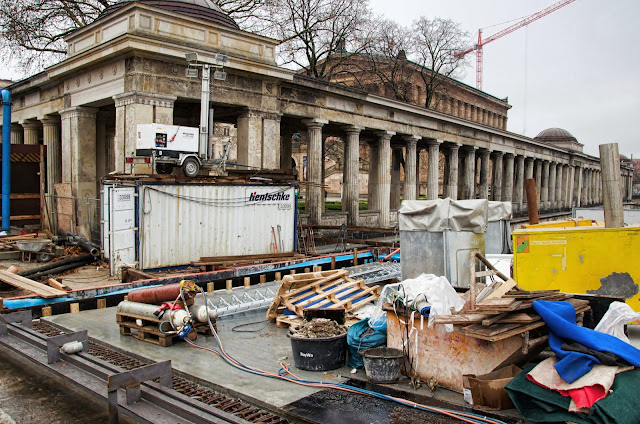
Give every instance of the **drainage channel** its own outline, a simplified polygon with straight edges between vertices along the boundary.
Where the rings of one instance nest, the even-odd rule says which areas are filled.
[[[211,408],[222,411],[222,415],[214,417],[214,422],[247,423],[276,424],[287,424],[289,421],[269,411],[255,406],[238,399],[230,397],[188,380],[171,372],[172,390],[188,398],[189,402],[193,401],[207,405],[206,409],[211,410]],[[75,356],[88,355],[96,359],[97,363],[105,363],[126,371],[135,371],[151,365],[133,357],[106,347],[88,339],[88,351]],[[63,336],[67,333],[46,322],[37,320],[31,322],[32,330],[18,325],[12,325],[8,327],[9,333],[22,341],[27,341],[31,340],[32,344],[42,343],[46,346],[46,340],[37,340],[32,334],[42,335],[46,338],[53,338]],[[167,404],[166,398],[160,400],[170,406],[172,402],[176,402],[176,410],[187,409],[184,404],[185,399],[170,400]],[[168,394],[160,388],[160,395],[154,394],[145,398],[149,399],[157,399]],[[158,384],[152,383],[142,383],[147,391]],[[81,368],[87,369],[86,363]],[[67,360],[73,360],[70,356]],[[154,381],[159,381],[158,377]]]

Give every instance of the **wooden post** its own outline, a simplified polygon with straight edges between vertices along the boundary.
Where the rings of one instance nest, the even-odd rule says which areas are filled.
[[[97,309],[102,309],[106,308],[106,299],[104,298],[99,298],[101,299],[97,299]]]
[[[337,257],[333,256],[331,258],[331,263],[330,268],[331,270],[335,270],[336,268],[336,258]]]
[[[227,291],[231,291],[232,289],[232,280],[226,280],[226,289]]]
[[[251,285],[250,278],[251,277],[244,277],[244,287],[249,287]]]
[[[71,303],[70,306],[70,313],[78,313],[80,311],[79,307],[79,303]]]
[[[470,254],[470,260],[469,258],[470,268],[470,309],[474,311],[476,304],[476,295],[477,297],[476,288],[476,269],[475,271],[476,265],[476,252],[472,251]]]
[[[41,316],[44,317],[52,316],[52,307],[48,306],[47,307],[43,307],[41,312]]]
[[[266,283],[266,274],[261,274],[260,277],[260,284],[262,284]]]
[[[539,224],[538,210],[536,190],[536,183],[534,179],[526,179],[524,182],[525,186],[525,190],[527,201],[527,205],[529,221],[529,224]]]
[[[620,170],[620,159],[618,146],[617,142],[608,144],[599,144],[603,196],[604,200],[604,209],[605,227],[610,228],[620,228],[624,226],[623,203],[621,190],[622,184]]]
[[[358,252],[357,248],[353,250],[353,266],[357,266],[358,264]]]
[[[305,266],[304,271],[305,273],[309,273],[311,271],[310,268],[306,267]]]
[[[281,281],[282,277],[281,279],[281,272],[276,272],[275,275],[275,280],[277,281]]]
[[[318,265],[316,266],[314,266],[313,271],[316,272],[322,272],[322,266]]]
[[[207,285],[206,291],[210,293],[214,291],[214,283],[212,282],[208,282]]]
[[[291,275],[295,275],[296,274],[296,270],[295,269],[291,269],[289,274]]]

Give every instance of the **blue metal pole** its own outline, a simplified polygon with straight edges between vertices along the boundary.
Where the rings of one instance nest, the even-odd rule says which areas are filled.
[[[2,155],[2,216],[1,231],[10,231],[10,190],[11,150],[10,142],[11,132],[11,99],[9,90],[3,88],[1,91],[3,108]]]

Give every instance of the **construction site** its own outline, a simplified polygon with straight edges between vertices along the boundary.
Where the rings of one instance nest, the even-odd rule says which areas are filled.
[[[634,160],[620,153],[618,143],[601,143],[598,156],[586,154],[580,141],[564,128],[548,128],[531,138],[507,130],[508,101],[482,91],[482,47],[574,2],[563,0],[486,37],[479,31],[476,45],[455,55],[476,54],[476,88],[444,75],[433,107],[423,107],[428,92],[417,77],[418,64],[407,62],[411,92],[403,102],[389,97],[384,84],[356,85],[370,77],[362,55],[339,65],[346,75],[326,82],[278,65],[274,54],[280,41],[243,30],[213,2],[206,0],[137,0],[111,3],[92,23],[65,35],[67,58],[40,73],[2,88],[2,231],[0,235],[0,387],[0,423],[363,423],[639,423],[640,353],[640,188]],[[379,57],[381,69],[392,69],[388,58]]]

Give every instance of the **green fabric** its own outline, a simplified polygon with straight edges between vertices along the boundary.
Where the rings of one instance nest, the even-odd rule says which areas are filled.
[[[640,386],[640,371],[636,370],[628,371],[617,375],[612,388],[613,392],[593,406],[589,415],[569,412],[570,398],[562,396],[558,392],[546,389],[528,380],[525,375],[536,365],[527,365],[520,374],[507,384],[506,389],[515,406],[524,417],[535,422],[559,422],[568,421],[580,424],[637,424],[639,421],[637,413],[631,411],[640,411],[640,397],[638,393]]]

